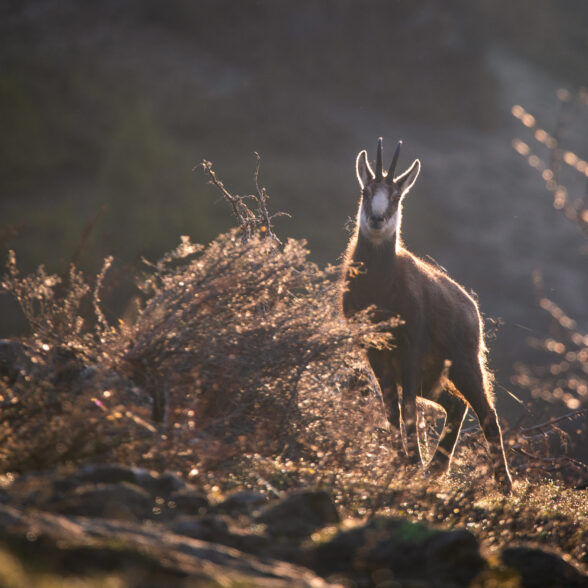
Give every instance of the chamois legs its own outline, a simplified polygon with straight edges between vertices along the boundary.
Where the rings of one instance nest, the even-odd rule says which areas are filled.
[[[500,426],[496,411],[489,398],[484,376],[479,362],[475,361],[465,366],[451,366],[449,377],[456,387],[467,400],[477,417],[488,445],[493,467],[495,480],[504,494],[509,494],[512,489],[512,482],[507,465]]]
[[[422,377],[420,366],[420,362],[415,362],[416,369],[403,369],[402,378],[401,417],[401,423],[404,425],[405,437],[404,441],[406,454],[410,463],[415,464],[422,463],[418,437],[416,396],[420,394]]]
[[[388,420],[393,427],[400,431],[400,414],[398,390],[396,377],[393,370],[389,352],[383,350],[369,349],[368,354],[368,358],[370,365],[379,384]]]
[[[449,471],[452,459],[457,442],[467,410],[467,405],[459,397],[444,389],[433,399],[443,407],[446,413],[446,417],[443,429],[435,452],[428,466],[429,471],[433,473],[444,473]]]
[[[398,377],[394,370],[389,352],[371,349],[368,353],[369,362],[379,383],[390,424],[400,432],[404,429],[404,447],[410,462],[417,463],[421,462],[417,428],[417,414],[416,397],[421,395],[433,400],[442,406],[446,412],[446,419],[436,451],[429,465],[430,471],[438,473],[448,471],[467,410],[467,405],[461,398],[444,389],[433,393],[436,383],[432,387],[428,377],[424,377],[420,369],[402,369],[402,395],[400,400],[397,387]],[[507,465],[500,426],[496,412],[487,394],[485,378],[479,360],[476,358],[461,367],[453,363],[449,372],[449,378],[467,401],[476,415],[488,444],[495,479],[501,490],[507,495],[512,489],[512,482]],[[425,388],[421,394],[421,383]]]
[[[420,394],[422,375],[419,367],[412,369],[402,369],[401,378],[394,369],[395,362],[390,351],[371,349],[367,352],[369,361],[380,387],[388,419],[392,427],[400,433],[408,460],[412,463],[421,463],[421,457],[417,431],[418,416],[417,412],[416,397]],[[399,396],[398,383],[402,383],[402,397]],[[415,362],[415,366],[420,366],[419,362]]]

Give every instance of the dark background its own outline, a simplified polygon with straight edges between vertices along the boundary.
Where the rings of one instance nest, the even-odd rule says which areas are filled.
[[[357,152],[366,147],[373,158],[377,136],[383,136],[387,161],[398,138],[405,142],[399,167],[403,169],[419,156],[424,168],[404,207],[404,240],[418,255],[430,254],[463,284],[477,292],[484,314],[505,320],[491,348],[498,383],[508,387],[513,363],[534,359],[526,338],[545,335],[549,320],[538,307],[532,280],[533,272],[542,272],[547,293],[587,330],[588,265],[586,239],[556,209],[539,173],[511,147],[513,139],[522,138],[546,161],[548,152],[510,112],[517,103],[535,116],[538,127],[553,132],[558,117],[560,87],[573,92],[588,83],[588,4],[583,0],[511,0],[263,1],[194,0],[6,1],[0,7],[0,256],[15,248],[21,270],[30,271],[43,262],[49,271],[64,273],[72,259],[90,276],[99,272],[104,255],[116,256],[112,276],[118,285],[105,301],[110,321],[122,313],[135,284],[131,272],[142,256],[156,260],[185,234],[202,243],[233,225],[229,211],[194,165],[209,158],[231,192],[252,192],[256,150],[262,157],[261,181],[271,194],[270,209],[292,213],[277,223],[278,235],[307,238],[312,257],[321,263],[337,262],[348,237],[345,224],[355,213],[358,196],[354,165]],[[587,109],[578,110],[565,129],[566,148],[588,159]],[[4,296],[0,300],[0,337],[27,333],[17,307]],[[572,194],[582,195],[587,177],[568,168],[563,179]],[[498,404],[513,408],[513,401],[499,389]]]

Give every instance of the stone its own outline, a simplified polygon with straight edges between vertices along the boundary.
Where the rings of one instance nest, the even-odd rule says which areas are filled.
[[[234,547],[242,551],[256,554],[260,556],[267,552],[271,542],[267,536],[244,532],[235,532],[235,530],[230,529],[226,519],[217,515],[209,515],[201,517],[182,517],[173,522],[170,528],[172,532],[192,538]]]
[[[90,464],[82,467],[72,476],[83,482],[97,482],[106,483],[127,482],[135,484],[144,488],[152,494],[166,496],[172,492],[186,489],[188,485],[181,477],[172,472],[165,472],[161,474],[142,468],[112,464]]]
[[[525,588],[588,588],[588,576],[583,574],[556,554],[548,552],[538,548],[522,546],[503,548],[501,555],[502,563],[508,567],[516,570],[521,579],[521,585]]]
[[[9,547],[24,563],[34,561],[36,569],[47,574],[69,575],[73,572],[90,578],[101,573],[123,573],[131,579],[134,586],[148,586],[152,588],[165,588],[170,586],[231,585],[255,586],[271,588],[299,587],[304,588],[320,588],[330,585],[308,569],[281,561],[257,557],[230,547],[178,535],[167,530],[161,525],[143,525],[133,522],[59,515],[37,511],[28,513],[7,505],[0,505],[0,542]]]
[[[215,515],[200,517],[183,517],[173,522],[169,529],[173,532],[193,538],[223,544],[227,544],[227,539],[229,535],[228,525],[224,519]]]
[[[201,515],[211,510],[211,506],[206,496],[200,492],[192,490],[181,490],[171,494],[168,502],[173,503],[175,512],[178,515]]]
[[[412,523],[402,519],[379,517],[366,524],[351,530],[341,532],[329,541],[310,550],[306,561],[310,567],[323,576],[344,575],[357,579],[358,583],[367,582],[375,574],[387,574],[392,578],[418,580],[441,586],[467,586],[486,564],[479,552],[477,538],[467,531],[439,531],[419,523]]]
[[[265,524],[270,534],[279,536],[300,537],[307,536],[317,529],[330,524],[338,523],[340,519],[335,505],[330,495],[323,491],[298,491],[287,495],[276,503],[268,505],[256,516],[256,521]]]
[[[120,483],[100,484],[84,484],[75,488],[57,501],[46,505],[47,509],[53,512],[66,515],[107,518],[132,521],[139,521],[153,517],[153,509],[155,504],[152,496],[146,491],[136,485],[125,482]]]
[[[216,506],[216,511],[223,513],[248,513],[253,508],[264,504],[269,500],[265,494],[245,490],[236,492],[230,495],[222,502]]]

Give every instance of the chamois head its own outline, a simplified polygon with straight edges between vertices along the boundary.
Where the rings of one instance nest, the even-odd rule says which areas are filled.
[[[356,171],[362,194],[358,223],[360,230],[364,236],[374,243],[381,243],[385,241],[394,239],[398,232],[400,225],[402,199],[408,192],[416,180],[420,170],[420,162],[417,158],[405,172],[395,178],[395,171],[402,142],[398,142],[392,161],[387,173],[382,172],[382,137],[378,139],[376,167],[375,174],[369,165],[366,150],[359,152],[356,162]]]

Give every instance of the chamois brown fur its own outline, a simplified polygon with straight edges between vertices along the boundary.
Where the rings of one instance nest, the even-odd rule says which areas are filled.
[[[394,348],[381,350],[368,349],[368,359],[380,386],[390,423],[400,430],[404,424],[404,447],[410,462],[421,462],[417,433],[416,396],[425,397],[441,405],[447,416],[437,449],[428,465],[429,470],[440,473],[448,471],[468,404],[477,416],[489,446],[495,477],[502,491],[511,492],[512,484],[506,461],[499,422],[495,411],[492,393],[492,379],[486,367],[486,347],[484,342],[482,322],[476,301],[455,281],[439,268],[418,258],[404,247],[399,234],[403,199],[414,183],[420,170],[420,163],[417,159],[406,172],[395,178],[394,173],[399,152],[400,142],[387,175],[381,171],[381,138],[378,143],[376,174],[370,168],[365,150],[358,154],[357,173],[362,191],[355,230],[345,254],[341,301],[343,314],[347,317],[369,307],[375,307],[374,320],[378,321],[400,316],[402,325],[394,329]]]

